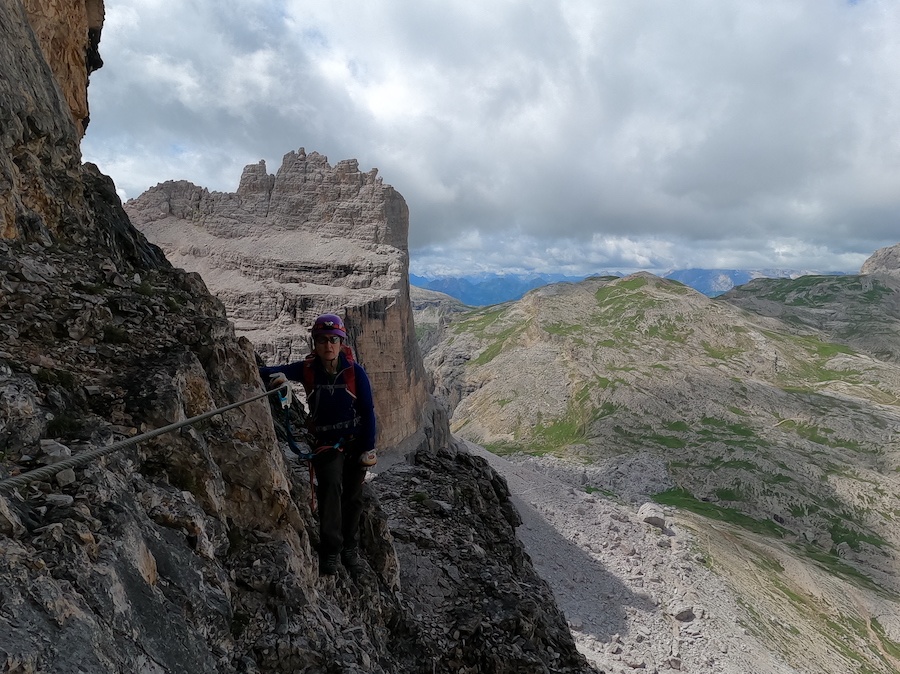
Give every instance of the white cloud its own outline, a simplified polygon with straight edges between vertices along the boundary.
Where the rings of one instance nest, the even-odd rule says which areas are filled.
[[[130,197],[165,179],[188,179],[212,189],[234,190],[243,165],[263,159],[274,168],[286,152],[302,146],[338,160],[353,157],[365,168],[373,167],[408,200],[411,212],[410,243],[414,259],[441,250],[444,265],[474,268],[558,264],[570,268],[604,264],[751,267],[802,264],[805,268],[852,269],[877,247],[896,243],[900,196],[900,47],[895,35],[900,5],[889,0],[812,0],[743,2],[642,0],[614,3],[574,0],[420,2],[374,1],[236,0],[228,3],[119,0],[109,5],[100,49],[106,63],[91,82],[92,121],[83,146],[86,159],[97,162]]]

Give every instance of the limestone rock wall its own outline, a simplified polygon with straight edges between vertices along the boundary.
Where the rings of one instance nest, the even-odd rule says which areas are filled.
[[[860,274],[890,274],[900,276],[900,243],[896,245],[882,248],[874,252],[864,263],[861,268]]]
[[[259,391],[250,343],[237,339],[220,303],[208,294],[200,278],[172,268],[161,253],[130,225],[111,181],[92,166],[80,164],[79,133],[44,57],[20,1],[0,2],[0,79],[3,89],[0,159],[3,181],[3,236],[0,251],[0,478],[191,416]],[[212,643],[232,644],[226,598],[236,594],[221,560],[232,536],[255,530],[277,533],[300,559],[310,560],[309,543],[274,436],[267,406],[258,402],[192,430],[33,485],[0,499],[0,593],[17,607],[22,622],[0,619],[5,666],[12,671],[177,671],[185,663],[195,671],[213,671]],[[203,626],[171,608],[173,600],[204,613],[212,606],[222,607]],[[184,637],[184,645],[167,643],[172,626]],[[119,615],[115,627],[105,620]],[[206,577],[202,590],[195,579]]]
[[[91,73],[102,66],[98,48],[105,12],[103,0],[24,0],[24,6],[45,58],[63,91],[79,136],[83,136],[89,121],[89,111],[87,95],[88,80]]]
[[[15,80],[0,79],[0,186],[0,238],[11,239],[27,236],[49,241],[50,230],[56,230],[64,222],[78,216],[66,208],[66,200],[79,198],[79,186],[76,180],[60,181],[55,176],[60,174],[77,175],[80,160],[77,138],[75,134],[72,119],[59,95],[59,90],[44,59],[25,57],[39,48],[33,33],[15,29],[28,22],[21,2],[3,2],[0,26],[0,58],[10,66],[9,77],[29,82],[29,87],[25,89],[14,86]],[[58,198],[48,198],[48,188],[51,184]]]
[[[410,286],[411,299],[418,342],[424,357],[440,340],[443,332],[450,323],[454,315],[464,312],[467,308],[463,303],[446,294],[417,287]]]
[[[403,197],[379,178],[376,170],[361,172],[355,159],[342,161],[332,167],[324,156],[302,150],[287,153],[276,175],[268,175],[264,161],[245,167],[236,193],[212,192],[182,180],[157,185],[125,205],[132,221],[149,239],[161,247],[175,266],[198,272],[226,307],[239,333],[250,339],[270,364],[300,360],[309,351],[308,327],[318,313],[335,312],[345,315],[352,345],[371,377],[379,423],[379,445],[396,446],[420,430],[428,389],[415,336],[409,299],[407,238],[409,214]]]
[[[347,308],[346,315],[350,339],[356,344],[360,359],[370,376],[373,386],[382,441],[392,445],[400,443],[416,434],[427,420],[420,415],[430,397],[426,389],[422,362],[417,349],[413,349],[415,338],[410,303],[399,298],[390,297]]]

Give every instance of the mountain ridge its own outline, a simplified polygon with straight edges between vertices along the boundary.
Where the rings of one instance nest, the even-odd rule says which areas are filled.
[[[410,283],[414,286],[447,294],[470,306],[485,306],[519,299],[527,292],[541,286],[561,282],[576,283],[590,277],[614,276],[622,277],[627,274],[620,271],[609,271],[580,276],[571,276],[560,274],[529,274],[485,273],[451,277],[446,276],[434,278],[410,274]],[[654,274],[661,277],[679,281],[708,296],[714,297],[757,278],[795,278],[808,275],[822,275],[837,276],[849,273],[836,271],[820,272],[805,270],[775,269],[724,269],[686,268],[674,269]]]

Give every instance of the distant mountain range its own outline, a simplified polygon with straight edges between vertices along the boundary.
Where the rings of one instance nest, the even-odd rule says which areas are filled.
[[[610,271],[584,276],[568,276],[561,274],[483,274],[455,277],[431,278],[410,274],[410,283],[414,286],[447,294],[470,306],[485,306],[519,299],[527,292],[541,286],[559,282],[578,282],[593,276],[611,276],[622,277],[627,275],[619,271]],[[792,279],[807,275],[843,275],[847,273],[834,271],[822,272],[803,270],[775,269],[754,270],[693,268],[674,270],[663,273],[661,277],[678,281],[710,297],[717,296],[756,278],[783,278]]]
[[[513,275],[487,274],[457,277],[430,278],[410,274],[410,283],[414,286],[447,294],[470,306],[484,306],[519,299],[527,292],[541,286],[564,281],[575,282],[581,281],[585,277],[556,274]]]

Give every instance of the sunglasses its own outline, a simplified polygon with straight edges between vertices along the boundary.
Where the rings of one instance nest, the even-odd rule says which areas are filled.
[[[340,337],[335,335],[329,336],[318,336],[314,339],[316,344],[327,344],[325,343],[335,344],[340,343],[341,339]]]

